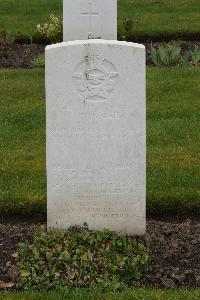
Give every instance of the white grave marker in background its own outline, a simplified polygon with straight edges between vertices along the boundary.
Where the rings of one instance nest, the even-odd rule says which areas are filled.
[[[46,47],[46,83],[47,125],[47,171],[48,227],[61,228],[67,228],[74,225],[82,225],[85,221],[91,229],[108,229],[131,234],[143,234],[145,230],[146,155],[145,72],[145,50],[143,45],[124,42],[99,40],[89,40],[85,41],[77,41],[53,45]],[[96,8],[92,11],[96,13]]]
[[[93,39],[98,39],[117,40],[117,0],[64,0],[63,26],[63,39],[66,43],[66,41],[82,40]]]

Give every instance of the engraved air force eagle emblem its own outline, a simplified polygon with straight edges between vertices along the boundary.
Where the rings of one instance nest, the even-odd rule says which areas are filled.
[[[119,74],[113,64],[104,58],[103,54],[93,54],[87,56],[84,61],[78,64],[78,65],[75,69],[74,73],[72,75],[75,86],[80,96],[86,101],[95,102],[99,102],[106,101],[113,92],[117,85],[118,77],[119,79]]]

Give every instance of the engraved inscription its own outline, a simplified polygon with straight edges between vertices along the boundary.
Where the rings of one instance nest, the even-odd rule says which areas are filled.
[[[85,12],[81,13],[81,16],[86,17],[88,17],[88,23],[89,21],[88,27],[89,31],[88,29],[88,39],[94,38],[93,37],[93,31],[92,33],[93,29],[92,31],[93,27],[93,17],[99,17],[99,13],[94,11],[93,10],[93,2],[91,1],[88,2],[89,8],[89,12]]]
[[[82,98],[86,101],[97,102],[106,101],[116,88],[119,75],[115,67],[112,63],[105,59],[102,54],[91,54],[86,56],[85,60],[78,64],[78,65],[75,69],[74,73],[72,74],[76,88]]]

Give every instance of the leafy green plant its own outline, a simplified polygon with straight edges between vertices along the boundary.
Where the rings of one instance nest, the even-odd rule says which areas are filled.
[[[32,66],[36,68],[43,68],[45,65],[45,54],[43,53],[41,54],[32,61]]]
[[[157,50],[155,47],[151,46],[150,55],[151,60],[155,66],[165,66],[167,67],[179,65],[181,61],[181,47],[174,43],[170,44],[164,45],[160,45]]]
[[[189,64],[190,59],[190,55],[189,51],[187,51],[182,55],[181,60],[181,66],[183,67],[187,67]]]
[[[96,290],[98,285],[106,290],[116,290],[122,285],[131,284],[134,280],[139,280],[148,269],[148,252],[144,245],[134,242],[130,237],[124,236],[108,231],[89,231],[87,227],[80,229],[65,231],[53,231],[47,232],[43,230],[36,232],[32,243],[27,242],[20,244],[18,252],[18,262],[20,270],[20,280],[21,286],[25,289],[49,290],[64,287],[94,287]]]
[[[199,63],[200,65],[200,50],[196,44],[195,47],[194,51],[189,51],[190,57],[191,57],[191,61],[192,65],[197,66],[198,66]]]
[[[55,14],[51,14],[49,18],[49,22],[42,24],[44,25],[38,24],[37,27],[37,32],[42,36],[45,38],[47,38],[50,42],[55,43],[61,40],[62,40],[63,24],[63,22],[61,18],[58,18],[53,15]]]

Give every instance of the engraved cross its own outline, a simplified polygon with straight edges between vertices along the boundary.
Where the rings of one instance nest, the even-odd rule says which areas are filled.
[[[82,17],[83,16],[89,17],[89,26],[88,39],[92,38],[92,26],[93,28],[92,19],[94,17],[98,17],[99,15],[99,13],[98,12],[94,12],[93,9],[93,4],[92,0],[88,2],[89,8],[89,12],[81,13]]]

